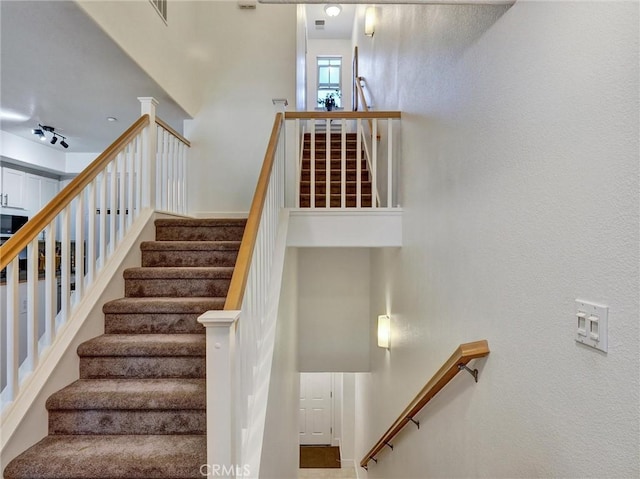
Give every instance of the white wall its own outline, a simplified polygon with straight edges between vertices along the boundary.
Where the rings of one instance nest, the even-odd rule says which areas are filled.
[[[296,479],[299,463],[299,380],[297,368],[297,250],[290,247],[286,253],[278,319],[269,393],[267,412],[261,461],[260,477],[267,479]]]
[[[361,458],[459,343],[487,338],[492,352],[488,358],[474,363],[481,370],[478,385],[466,374],[457,377],[420,415],[421,429],[410,426],[394,442],[394,452],[384,451],[369,468],[369,478],[468,477],[639,477],[639,362],[638,65],[638,4],[629,2],[518,2],[512,7],[432,6],[378,6],[379,22],[373,39],[358,35],[360,67],[380,108],[402,110],[402,204],[404,208],[403,249],[372,252],[371,342],[373,346],[374,316],[388,311],[393,316],[390,352],[372,346],[372,374],[357,378],[357,459]],[[574,301],[577,297],[609,305],[609,353],[601,353],[575,343]]]
[[[248,211],[269,139],[276,111],[271,98],[287,98],[292,109],[296,99],[296,5],[258,5],[256,10],[240,10],[234,2],[202,2],[208,19],[220,19],[203,34],[205,43],[216,46],[208,77],[204,106],[195,118],[185,124],[186,136],[191,140],[189,184],[189,208],[192,213],[202,215],[214,211],[235,213]]]
[[[210,46],[202,42],[199,33],[205,15],[203,2],[186,1],[182,2],[168,2],[168,20],[166,24],[149,1],[120,1],[116,2],[85,0],[78,0],[78,4],[137,63],[179,104],[191,115],[195,115],[201,106],[206,80],[202,73],[204,67],[212,61]],[[216,17],[206,17],[210,23]]]
[[[52,148],[43,144],[27,140],[18,136],[4,131],[0,131],[0,155],[23,166],[53,172],[60,173],[65,172],[66,164],[66,156],[64,152]]]
[[[346,110],[351,110],[352,80],[352,64],[353,50],[350,39],[341,40],[337,39],[308,39],[307,58],[307,110],[313,110],[317,107],[322,107],[316,103],[317,95],[317,56],[335,56],[342,57],[342,96],[341,94],[342,107]]]
[[[301,372],[349,372],[369,370],[369,346],[368,341],[370,269],[369,263],[370,253],[367,248],[303,248],[299,250],[298,266],[299,282],[298,286],[299,344],[299,366]]]

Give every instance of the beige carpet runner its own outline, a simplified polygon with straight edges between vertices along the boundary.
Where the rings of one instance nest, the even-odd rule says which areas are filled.
[[[4,479],[33,479],[74,478],[78,479],[167,478],[202,478],[200,466],[206,464],[205,331],[196,318],[207,310],[223,308],[245,224],[245,220],[214,220],[164,219],[156,221],[156,241],[142,243],[142,266],[124,271],[125,297],[104,304],[105,334],[79,345],[80,379],[49,397],[46,404],[49,415],[49,435],[9,463],[4,471]]]

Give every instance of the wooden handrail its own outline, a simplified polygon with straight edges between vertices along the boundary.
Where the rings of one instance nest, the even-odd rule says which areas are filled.
[[[356,111],[287,111],[285,114],[285,119],[360,119],[371,119],[375,118],[382,119],[401,119],[401,111],[370,111],[366,112]]]
[[[369,112],[369,108],[364,93],[362,86],[360,82],[365,79],[362,77],[357,77],[355,82],[358,95],[359,98],[363,106],[363,110],[366,112]]]
[[[158,117],[156,117],[155,122],[156,120],[156,124],[160,126],[169,132],[179,140],[187,146],[190,147],[191,143],[167,123]]]
[[[146,114],[142,116],[86,168],[79,174],[39,212],[22,227],[0,247],[0,269],[4,268],[48,225],[54,220],[57,214],[70,204],[73,199],[112,161],[123,147],[149,124],[149,115]]]
[[[272,131],[255,191],[242,239],[224,307],[225,310],[237,310],[241,309],[244,294],[261,218],[269,183],[269,179],[275,160],[279,137],[283,122],[283,112],[278,112],[275,118]]]
[[[449,381],[460,371],[459,365],[465,365],[472,360],[478,358],[487,356],[490,353],[487,340],[481,340],[476,342],[461,344],[452,355],[445,363],[427,383],[367,454],[360,463],[362,467],[366,468],[369,461],[375,457],[398,434],[440,390],[444,388]]]

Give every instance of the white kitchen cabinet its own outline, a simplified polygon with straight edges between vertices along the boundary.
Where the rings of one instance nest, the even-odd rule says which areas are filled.
[[[58,193],[59,180],[28,173],[26,175],[24,195],[25,200],[24,205],[25,209],[28,210],[29,216],[33,216],[37,213]]]
[[[1,200],[2,207],[7,208],[14,208],[25,209],[25,194],[26,172],[21,171],[5,167],[1,168],[2,183]]]

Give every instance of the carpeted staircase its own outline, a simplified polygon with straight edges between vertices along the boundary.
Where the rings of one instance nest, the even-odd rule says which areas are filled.
[[[164,219],[156,221],[156,241],[142,243],[142,266],[124,271],[126,297],[104,304],[105,334],[79,345],[80,379],[51,396],[46,404],[49,414],[49,435],[9,463],[4,472],[4,479],[31,478],[201,478],[200,468],[206,461],[205,332],[196,317],[208,310],[223,308],[246,220],[222,220]]]
[[[330,140],[330,207],[335,208],[341,207],[341,199],[342,189],[341,185],[342,171],[341,149],[342,141],[340,133],[332,133]],[[356,207],[357,181],[357,135],[349,132],[346,136],[345,207]],[[326,179],[326,133],[315,133],[315,207],[326,207],[327,184]],[[306,208],[311,206],[311,134],[307,132],[304,136],[300,191],[300,207]],[[371,207],[372,197],[371,175],[363,152],[361,152],[361,207]]]

